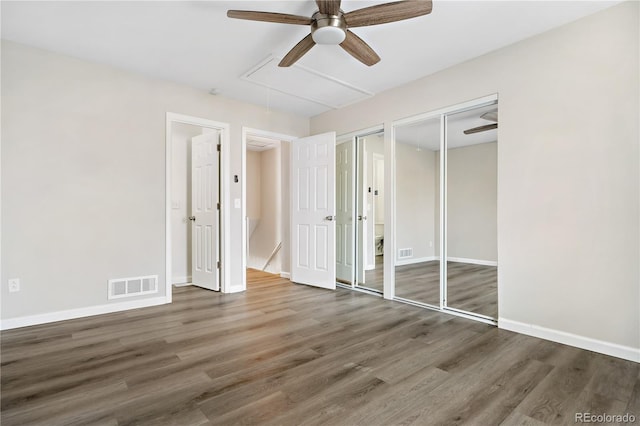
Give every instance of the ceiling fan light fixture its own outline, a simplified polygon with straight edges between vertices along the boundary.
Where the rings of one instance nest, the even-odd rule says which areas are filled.
[[[346,37],[346,24],[341,14],[339,15],[328,15],[317,12],[312,17],[313,22],[311,26],[312,38],[316,44],[331,45],[338,45],[344,41]]]
[[[344,41],[346,37],[345,31],[340,28],[328,26],[326,27],[319,28],[312,33],[312,38],[316,44],[329,45],[338,45]]]

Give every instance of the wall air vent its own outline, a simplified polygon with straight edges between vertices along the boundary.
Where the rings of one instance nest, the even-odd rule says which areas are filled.
[[[158,291],[158,275],[152,275],[150,276],[132,277],[128,278],[112,279],[108,281],[108,299],[115,299],[157,293]]]
[[[404,248],[398,250],[398,258],[401,259],[413,257],[413,249],[411,248]]]

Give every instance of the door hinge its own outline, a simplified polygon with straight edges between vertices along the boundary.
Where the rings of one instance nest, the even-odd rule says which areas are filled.
[[[220,261],[217,261],[217,269],[220,269],[221,268],[221,264]]]
[[[221,150],[221,144],[217,144],[217,151],[220,152]]]
[[[221,206],[221,205],[218,201],[217,205],[217,209],[220,210]]]

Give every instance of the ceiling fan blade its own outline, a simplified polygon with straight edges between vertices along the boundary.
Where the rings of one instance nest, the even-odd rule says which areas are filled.
[[[340,10],[341,0],[316,0],[317,5],[320,13],[330,15],[338,15]]]
[[[254,11],[228,10],[227,15],[229,18],[269,22],[300,25],[310,25],[312,21],[307,17],[296,15],[278,13]]]
[[[278,65],[280,67],[288,67],[292,65],[297,61],[312,48],[315,44],[311,34],[309,34],[293,47],[281,61]]]
[[[404,0],[372,6],[356,10],[345,14],[344,16],[349,28],[355,27],[375,25],[398,21],[412,18],[428,14],[432,11],[432,0]]]
[[[345,40],[340,45],[341,47],[355,58],[366,65],[371,66],[379,62],[380,58],[372,48],[364,41],[351,31],[347,30]]]
[[[485,125],[472,128],[465,130],[463,133],[467,135],[471,134],[490,130],[495,129],[498,127],[498,123],[493,123],[491,124]]]

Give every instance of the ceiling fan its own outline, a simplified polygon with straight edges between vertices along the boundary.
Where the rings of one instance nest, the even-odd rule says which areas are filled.
[[[315,0],[319,10],[310,17],[289,14],[254,11],[228,10],[227,16],[231,18],[299,25],[310,25],[311,32],[289,51],[279,64],[280,67],[289,67],[302,57],[316,44],[340,45],[343,49],[355,58],[366,65],[371,66],[379,62],[380,58],[370,46],[348,28],[376,25],[403,20],[429,14],[432,9],[432,0],[404,0],[367,7],[345,13],[340,8],[341,0]]]
[[[472,128],[468,129],[463,132],[466,135],[482,132],[498,128],[498,111],[496,110],[486,112],[479,117],[489,121],[493,121],[493,123]]]

